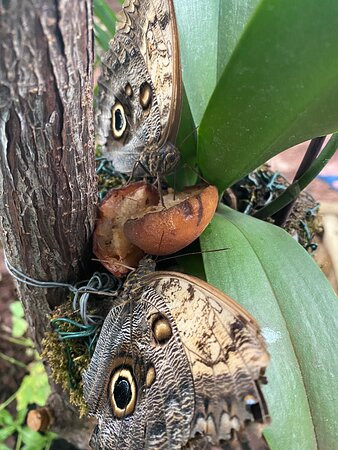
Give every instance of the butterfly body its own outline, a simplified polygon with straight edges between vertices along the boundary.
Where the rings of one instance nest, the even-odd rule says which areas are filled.
[[[105,320],[90,366],[84,376],[84,390],[90,413],[99,419],[92,443],[94,449],[167,449],[174,450],[184,448],[202,449],[249,448],[266,448],[260,432],[268,420],[266,405],[259,386],[269,359],[258,325],[250,315],[232,300],[202,281],[185,275],[172,272],[151,272],[151,264],[147,258],[138,270],[128,278],[118,305],[113,307]],[[127,390],[120,389],[123,385],[129,386]]]
[[[99,79],[97,126],[98,143],[106,156],[111,159],[116,169],[122,173],[143,172],[155,176],[170,172],[176,165],[179,159],[179,153],[174,144],[179,124],[181,108],[181,93],[182,87],[177,28],[172,0],[127,0],[124,4],[115,36],[102,62],[102,73]]]

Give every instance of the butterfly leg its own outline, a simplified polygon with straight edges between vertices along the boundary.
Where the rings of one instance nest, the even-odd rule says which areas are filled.
[[[139,161],[136,161],[134,165],[133,166],[131,173],[128,179],[126,184],[129,185],[134,177],[135,172],[137,167],[139,163]]]
[[[160,198],[160,199],[161,204],[164,208],[165,206],[163,198],[163,195],[161,181],[161,177],[159,173],[157,175],[157,185]]]
[[[152,176],[151,174],[145,165],[139,160],[137,161],[136,161],[134,165],[131,173],[127,181],[127,186],[131,182],[134,177],[137,166],[140,166],[148,176]],[[158,192],[159,192],[160,200],[162,206],[165,207],[163,196],[161,181],[161,176],[158,172],[157,175],[157,179],[156,177],[157,182]]]
[[[138,166],[140,166],[146,174],[145,176],[151,176],[151,175],[148,169],[144,166],[140,160],[137,160],[134,165],[131,173],[128,179],[126,185],[130,184],[133,179],[134,178],[137,167]]]

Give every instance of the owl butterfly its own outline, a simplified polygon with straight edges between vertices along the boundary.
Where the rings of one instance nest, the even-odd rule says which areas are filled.
[[[135,272],[128,277],[118,303],[112,307],[105,320],[89,367],[84,374],[84,393],[90,415],[95,415],[98,420],[90,445],[95,449],[163,449],[174,450],[183,448],[200,449],[264,449],[268,448],[261,434],[264,426],[268,421],[268,412],[259,384],[266,381],[263,374],[270,359],[257,323],[244,309],[226,295],[199,279],[175,272],[154,272],[154,263],[146,257]]]
[[[174,144],[180,120],[182,93],[181,67],[180,63],[178,37],[173,0],[125,0],[120,19],[117,24],[117,32],[102,62],[102,73],[99,79],[97,126],[98,141],[104,154],[111,160],[118,171],[125,173],[134,173],[136,168],[153,176],[169,173],[176,165],[179,159],[179,153]]]

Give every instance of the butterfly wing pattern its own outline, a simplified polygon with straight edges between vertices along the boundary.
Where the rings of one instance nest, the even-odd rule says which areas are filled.
[[[269,356],[258,325],[253,317],[232,299],[203,281],[183,274],[155,272],[148,277],[153,281],[149,284],[165,299],[179,332],[181,341],[186,353],[194,384],[195,400],[194,415],[190,429],[190,439],[195,441],[195,448],[242,448],[242,442],[250,448],[267,448],[266,443],[261,437],[263,427],[269,422],[267,407],[260,386],[266,382],[264,374],[269,361]]]
[[[267,409],[260,386],[265,381],[264,373],[269,357],[257,323],[245,310],[227,296],[201,280],[174,272],[153,272],[146,275],[144,262],[139,270],[129,276],[120,299],[120,304],[112,308],[105,321],[89,368],[84,375],[84,391],[90,414],[97,416],[98,422],[92,441],[93,449],[167,449],[174,450],[183,448],[202,449],[259,449],[268,448],[261,434],[264,427],[269,421]]]
[[[103,151],[112,161],[117,170],[124,173],[131,173],[139,161],[149,174],[156,176],[159,173],[167,173],[175,166],[179,158],[179,153],[173,144],[176,138],[180,118],[182,95],[181,67],[180,63],[178,37],[174,8],[172,0],[125,0],[117,27],[117,32],[102,62],[102,73],[98,81],[99,91],[98,95],[97,132],[97,141]]]
[[[132,274],[127,281],[120,299],[121,305],[112,308],[105,320],[89,368],[84,375],[84,393],[90,414],[97,417],[98,423],[91,441],[92,449],[181,449],[181,442],[187,442],[189,438],[190,422],[193,416],[194,394],[193,381],[184,349],[180,341],[180,335],[163,298],[153,289],[145,286]],[[161,333],[161,317],[170,318],[170,326],[166,329]],[[127,386],[123,392],[123,383]]]

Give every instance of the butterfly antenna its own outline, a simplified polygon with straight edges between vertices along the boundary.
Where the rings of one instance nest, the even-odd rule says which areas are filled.
[[[174,173],[174,186],[173,199],[175,202],[176,198],[176,188],[177,174],[177,170],[175,170]]]
[[[226,248],[214,249],[195,252],[190,252],[174,256],[170,256],[165,258],[162,258],[158,261],[160,262],[181,257],[196,255],[198,255],[206,253],[211,253],[225,251],[231,249],[227,247]]]
[[[160,175],[158,172],[157,177],[157,185],[160,198],[160,201],[162,206],[165,207],[164,201],[163,198],[162,188]]]
[[[198,170],[195,169],[192,165],[187,162],[185,157],[181,154],[182,159],[184,162],[184,164],[188,167],[195,173],[207,184],[209,184],[209,182],[204,178],[203,177]],[[179,149],[195,132],[199,127],[200,125],[195,126],[192,131],[178,144],[177,145]]]
[[[210,184],[201,174],[198,170],[197,170],[190,164],[185,160],[184,164],[191,170],[198,175],[199,178],[207,184],[209,185]],[[184,160],[184,156],[182,159]]]
[[[139,159],[138,162],[137,160],[133,166],[132,172],[131,173],[126,183],[128,185],[130,184],[134,176],[136,169],[139,164]]]
[[[193,128],[191,132],[186,136],[185,137],[178,145],[178,147],[182,146],[195,132],[199,127],[201,125],[197,125],[197,126]]]
[[[114,262],[114,265],[120,266],[126,268],[131,271],[135,271],[136,269],[133,267],[127,265],[120,262]],[[101,262],[109,263],[109,260],[105,260],[96,258],[91,258],[92,261],[98,262],[103,263]]]

